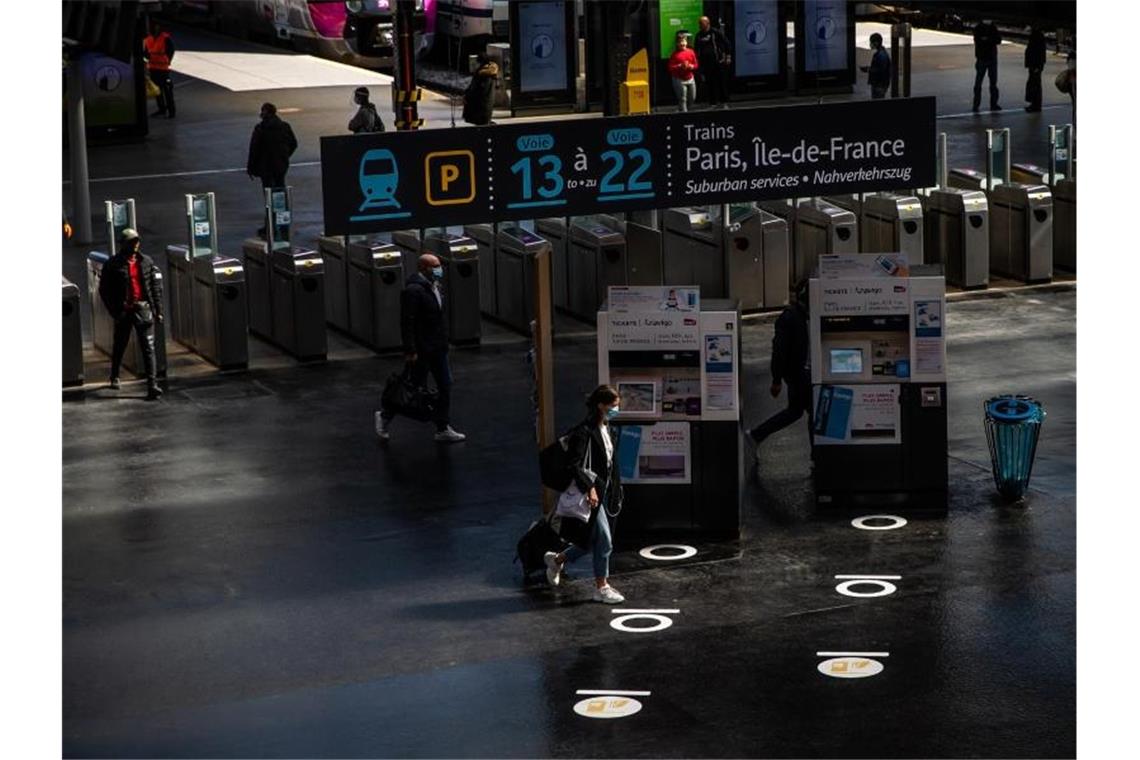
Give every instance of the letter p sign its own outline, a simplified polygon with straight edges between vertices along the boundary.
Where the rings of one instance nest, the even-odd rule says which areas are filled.
[[[429,153],[425,158],[425,186],[428,204],[435,206],[463,204],[471,202],[476,197],[474,154],[466,149],[455,151],[442,151]]]

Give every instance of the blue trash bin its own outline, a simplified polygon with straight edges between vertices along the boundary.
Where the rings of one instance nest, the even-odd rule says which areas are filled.
[[[1008,500],[1015,501],[1023,498],[1029,482],[1041,426],[1046,415],[1042,405],[1031,397],[1020,395],[1000,395],[984,402],[986,432],[995,484],[1000,494]]]

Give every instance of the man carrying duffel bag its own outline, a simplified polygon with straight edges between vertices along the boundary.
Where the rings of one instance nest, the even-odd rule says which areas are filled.
[[[375,413],[375,428],[377,436],[383,441],[389,441],[391,420],[402,411],[412,418],[423,418],[424,405],[430,401],[433,420],[436,426],[435,441],[445,443],[465,441],[466,436],[454,430],[449,423],[452,377],[448,357],[448,338],[445,305],[440,285],[443,275],[442,264],[436,256],[425,253],[418,258],[418,271],[410,276],[401,295],[401,329],[406,365],[405,374],[391,377],[382,397],[381,411]],[[398,396],[415,398],[410,408],[403,408],[391,402]],[[434,398],[423,391],[429,372],[434,380],[436,391]],[[396,382],[404,386],[399,394],[392,392]]]

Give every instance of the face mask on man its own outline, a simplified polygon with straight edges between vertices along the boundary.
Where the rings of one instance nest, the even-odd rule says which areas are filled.
[[[443,268],[440,266],[436,266],[431,269],[432,278],[437,281],[442,280],[443,276]]]

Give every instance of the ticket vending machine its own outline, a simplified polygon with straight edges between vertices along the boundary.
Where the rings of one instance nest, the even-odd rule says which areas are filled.
[[[858,254],[820,257],[819,276],[810,280],[810,333],[813,392],[812,437],[816,497],[819,505],[868,506],[945,510],[948,480],[947,433],[945,282],[937,267],[909,266],[901,255]]]
[[[679,540],[703,538],[738,539],[742,506],[743,458],[740,422],[742,400],[740,382],[741,352],[739,304],[726,299],[702,299],[698,288],[675,286],[610,287],[608,299],[597,314],[599,382],[613,384],[621,395],[621,412],[615,422],[618,442],[616,454],[625,496],[616,537],[619,545],[642,545],[649,539]]]
[[[666,209],[663,213],[663,284],[686,284],[699,286],[706,297],[719,298],[725,295],[725,266],[723,249],[725,207],[718,205],[704,207],[689,207]]]
[[[324,360],[327,355],[327,330],[325,322],[324,262],[318,252],[292,245],[291,232],[292,189],[287,187],[265,189],[265,239],[249,238],[243,244],[247,274],[250,330],[274,343],[291,355],[302,360]]]
[[[87,286],[90,306],[93,344],[96,349],[110,356],[113,350],[113,338],[114,322],[98,294],[104,264],[117,253],[118,240],[123,230],[127,228],[138,230],[134,198],[105,201],[106,221],[106,232],[108,239],[108,251],[91,251],[87,258]],[[166,376],[167,368],[165,323],[156,320],[153,327],[156,375],[162,379]],[[146,372],[143,355],[136,339],[132,337],[123,358],[123,367],[136,376],[141,376]],[[162,272],[156,269],[155,277],[164,285]]]
[[[245,369],[248,365],[248,315],[244,266],[236,258],[220,255],[218,250],[215,200],[214,193],[185,195],[188,245],[168,245],[166,253],[172,284],[170,291],[170,318],[176,339],[221,369]]]

